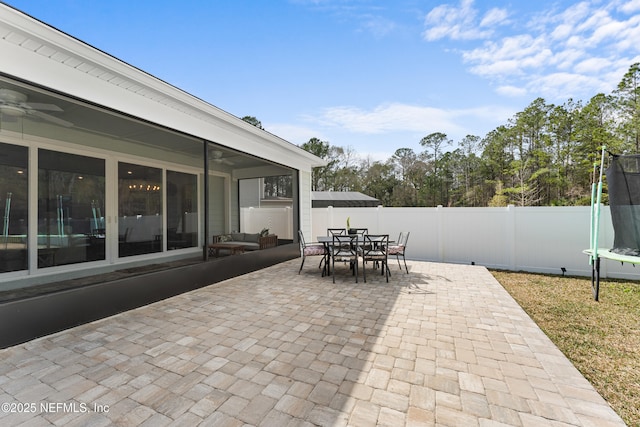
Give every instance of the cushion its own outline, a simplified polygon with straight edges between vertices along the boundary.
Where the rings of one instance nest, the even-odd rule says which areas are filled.
[[[388,253],[391,254],[398,254],[403,252],[404,250],[404,245],[396,245],[394,246],[389,246],[388,249]]]
[[[325,250],[324,246],[306,246],[304,249],[304,255],[306,256],[319,255],[323,255],[325,254]]]
[[[228,235],[222,235],[218,236],[218,242],[222,243],[231,241],[232,240],[230,235],[226,234]]]
[[[365,257],[367,259],[384,259],[386,258],[386,254],[377,252],[373,252],[375,253],[366,254]]]
[[[231,233],[230,236],[232,241],[244,241],[245,239],[245,233]]]
[[[258,233],[253,234],[249,233],[244,233],[244,241],[249,242],[253,242],[257,243],[259,242],[260,234]]]

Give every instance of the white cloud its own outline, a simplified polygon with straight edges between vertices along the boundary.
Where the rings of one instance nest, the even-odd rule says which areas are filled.
[[[628,20],[626,26],[620,29],[617,35],[617,40],[613,44],[616,50],[622,52],[628,50],[639,52],[640,50],[638,42],[640,39],[640,15],[635,15]]]
[[[525,90],[543,97],[561,96],[565,99],[569,97],[589,96],[617,84],[623,73],[613,74],[612,70],[617,69],[620,61],[627,61],[625,71],[633,62],[629,60],[640,55],[640,13],[640,0],[604,2],[597,0],[588,0],[577,2],[564,10],[550,9],[537,15],[527,16],[503,9],[492,9],[484,15],[481,24],[492,22],[504,24],[513,23],[512,31],[497,35],[500,28],[493,24],[494,32],[490,34],[480,31],[475,23],[479,12],[474,9],[472,0],[462,0],[458,7],[444,5],[434,8],[425,19],[425,40],[448,38],[454,40],[463,39],[460,27],[464,26],[467,33],[492,37],[472,47],[457,50],[471,72],[496,82],[496,92],[505,96],[521,96]],[[522,22],[512,22],[510,17],[519,18]]]
[[[507,9],[493,8],[486,13],[482,19],[479,25],[482,27],[486,27],[493,26],[505,23],[509,15]]]
[[[449,130],[458,129],[458,125],[452,120],[453,114],[445,110],[429,107],[425,107],[394,103],[379,106],[371,110],[365,110],[350,106],[339,106],[326,109],[321,117],[323,124],[330,126],[336,126],[354,133],[375,134],[396,131],[427,131],[434,128]]]
[[[300,145],[307,142],[312,138],[318,138],[321,140],[326,140],[326,136],[318,129],[294,124],[280,123],[263,123],[265,130],[286,140],[297,145]]]
[[[542,38],[534,38],[527,34],[503,38],[499,43],[491,42],[486,42],[482,47],[469,51],[463,52],[463,60],[473,65],[471,69],[476,74],[487,76],[498,76],[516,74],[522,74],[526,68],[536,68],[545,64],[553,54],[548,47],[546,41]]]
[[[568,48],[556,53],[553,58],[551,64],[555,66],[558,70],[565,71],[572,69],[574,65],[578,62],[582,60],[586,55],[584,51],[578,48]]]
[[[424,38],[429,41],[445,38],[450,38],[454,40],[464,40],[481,39],[489,37],[493,31],[480,29],[476,22],[477,11],[473,7],[473,0],[461,0],[459,7],[455,7],[447,5],[442,5],[438,6],[428,13],[425,18],[425,23],[426,29],[423,34]]]
[[[574,30],[572,25],[567,24],[560,24],[550,33],[550,37],[555,40],[564,40],[571,36]]]
[[[482,137],[491,130],[504,123],[516,113],[515,109],[497,105],[487,105],[464,109],[444,109],[428,106],[391,103],[366,109],[349,106],[339,106],[327,108],[316,114],[311,113],[297,117],[297,123],[285,124],[265,123],[266,129],[298,145],[316,137],[335,146],[354,148],[357,153],[370,156],[372,160],[387,160],[398,148],[405,147],[421,151],[420,139],[433,132],[443,132],[455,143],[472,134]]]
[[[528,83],[529,91],[544,97],[555,99],[567,100],[569,98],[574,98],[574,94],[583,94],[585,86],[591,89],[590,97],[597,93],[610,91],[612,87],[601,79],[581,74],[557,72],[535,77]]]
[[[383,17],[377,16],[366,16],[362,25],[361,24],[361,28],[379,38],[383,37],[395,30],[397,28],[397,24],[390,20]]]
[[[624,4],[619,7],[622,12],[630,14],[635,12],[640,11],[640,0],[631,0],[624,3]]]
[[[598,74],[607,69],[611,65],[611,61],[604,58],[600,58],[592,57],[584,60],[576,64],[574,68],[574,71],[581,74]]]
[[[519,97],[524,96],[528,93],[526,88],[519,87],[507,85],[497,87],[496,92],[504,96],[511,97]]]
[[[590,16],[592,12],[590,3],[587,1],[583,1],[570,6],[563,12],[558,16],[557,20],[561,22],[561,25],[568,25],[572,27],[578,24],[582,21]],[[553,22],[556,20],[552,17],[548,17],[549,22]]]
[[[351,134],[368,135],[379,135],[399,133],[415,133],[423,136],[436,131],[445,133],[451,136],[460,137],[473,133],[471,123],[484,123],[491,127],[502,123],[515,112],[503,107],[489,106],[483,106],[465,109],[442,109],[434,107],[393,103],[381,105],[368,110],[351,106],[340,106],[328,108],[317,116],[307,116],[302,119],[312,122],[329,133],[337,129]]]

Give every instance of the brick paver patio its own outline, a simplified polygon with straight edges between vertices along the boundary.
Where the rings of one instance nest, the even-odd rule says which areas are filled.
[[[380,276],[367,274],[368,283],[355,283],[347,268],[340,267],[334,285],[329,277],[321,277],[313,257],[298,276],[299,259],[181,295],[158,303],[0,351],[0,425],[125,426],[405,426],[624,426],[621,419],[483,267],[410,261],[410,274],[403,274],[394,264],[389,284]]]

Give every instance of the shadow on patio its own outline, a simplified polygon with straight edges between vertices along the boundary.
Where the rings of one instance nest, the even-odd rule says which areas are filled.
[[[542,425],[559,422],[575,425],[625,425],[615,413],[483,267],[410,261],[410,274],[404,274],[394,266],[389,284],[380,276],[368,274],[368,282],[355,283],[347,268],[338,271],[335,284],[310,264],[298,276],[299,258],[137,309],[0,351],[0,391],[9,409],[35,401],[37,410],[26,413],[1,412],[0,422],[11,425],[39,422],[70,425],[139,425],[250,425],[273,426],[298,425],[479,425],[489,420],[510,425]]]

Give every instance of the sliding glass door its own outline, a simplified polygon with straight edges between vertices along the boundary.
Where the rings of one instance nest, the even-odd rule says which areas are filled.
[[[105,223],[103,214],[105,205],[105,163],[103,159],[39,149],[38,154],[38,234],[37,242],[38,248],[38,268],[43,268],[105,259]]]
[[[27,249],[28,237],[28,147],[0,143],[0,205],[3,209],[2,222],[2,234],[0,240],[0,273],[5,272],[24,270],[28,269],[28,254]]]
[[[124,257],[159,252],[163,251],[163,202],[162,169],[128,163],[118,162],[118,228],[119,242],[118,257]]]
[[[183,248],[194,247],[198,246],[198,210],[197,175],[167,170],[166,175],[167,222],[167,249],[171,250]]]

